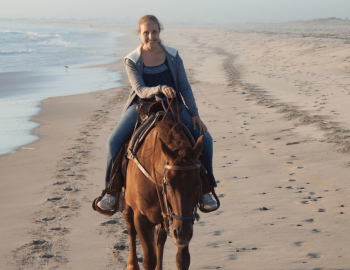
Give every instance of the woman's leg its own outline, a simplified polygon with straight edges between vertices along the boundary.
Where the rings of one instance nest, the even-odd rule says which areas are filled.
[[[134,130],[135,125],[138,117],[138,112],[136,111],[137,103],[129,107],[124,114],[111,133],[107,141],[107,165],[105,181],[106,181],[106,188],[110,181],[110,176],[113,164],[119,152],[125,143],[131,136]]]
[[[199,128],[197,124],[196,129],[193,128],[192,119],[192,117],[186,107],[184,105],[183,111],[182,111],[180,116],[182,121],[187,127],[191,133],[195,140],[196,140],[202,135],[204,135],[203,142],[203,147],[202,156],[203,164],[207,171],[209,178],[209,185],[213,187],[217,187],[216,182],[213,173],[212,158],[213,160],[213,140],[209,132],[200,134]]]

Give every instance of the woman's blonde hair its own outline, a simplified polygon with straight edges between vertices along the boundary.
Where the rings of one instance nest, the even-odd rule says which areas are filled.
[[[137,33],[140,34],[141,30],[140,28],[142,24],[148,22],[148,21],[152,21],[158,25],[159,34],[160,33],[162,29],[163,31],[163,27],[162,25],[157,18],[153,15],[146,15],[142,17],[141,17],[139,21]]]

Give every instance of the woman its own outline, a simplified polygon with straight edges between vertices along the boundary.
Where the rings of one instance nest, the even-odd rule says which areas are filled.
[[[159,35],[162,28],[157,18],[152,15],[147,15],[140,18],[138,33],[141,37],[142,43],[137,49],[124,58],[125,65],[132,88],[132,90],[125,107],[122,117],[110,135],[107,142],[107,159],[106,186],[111,187],[110,178],[111,170],[114,162],[120,150],[124,144],[132,135],[138,116],[136,109],[137,105],[141,102],[150,101],[154,100],[154,94],[161,92],[170,98],[177,97],[185,102],[184,108],[180,116],[182,121],[189,129],[193,137],[197,140],[203,132],[204,136],[203,145],[203,164],[209,174],[209,185],[216,188],[216,183],[213,174],[212,164],[213,148],[213,141],[204,124],[199,117],[198,112],[192,90],[189,84],[182,61],[176,49],[170,47],[164,46],[161,42]],[[97,203],[99,207],[105,210],[113,210],[115,203],[116,188],[113,192],[107,192],[107,198]],[[218,206],[209,193],[203,195],[204,208],[208,210],[214,209]]]

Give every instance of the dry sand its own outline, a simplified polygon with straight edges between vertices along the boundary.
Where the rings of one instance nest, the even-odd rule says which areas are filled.
[[[349,222],[350,118],[350,81],[349,28],[320,28],[302,25],[274,28],[218,28],[168,27],[161,35],[166,44],[177,48],[182,56],[197,102],[200,114],[214,139],[214,168],[222,206],[217,212],[201,215],[201,219],[194,228],[194,236],[190,246],[192,269],[350,269],[349,253],[350,249],[348,227]],[[91,211],[91,203],[104,187],[105,143],[110,131],[119,119],[130,88],[125,79],[125,87],[89,94],[48,99],[42,103],[42,111],[34,120],[42,124],[35,132],[42,139],[0,159],[1,183],[0,209],[1,269],[125,269],[129,246],[124,220],[119,213],[110,219]],[[165,254],[165,269],[175,269],[175,247],[172,240],[168,238]],[[135,35],[130,33],[118,54],[124,56],[140,43]],[[118,72],[124,69],[119,62],[109,67]]]

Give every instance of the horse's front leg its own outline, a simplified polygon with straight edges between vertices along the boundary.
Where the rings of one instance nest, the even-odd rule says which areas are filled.
[[[150,222],[147,217],[142,214],[139,212],[135,212],[134,221],[135,226],[143,251],[143,265],[145,270],[153,270],[155,269],[157,264],[157,260],[153,244],[154,234],[153,230],[155,225]]]
[[[162,270],[163,268],[163,257],[164,247],[167,237],[167,233],[164,229],[161,224],[159,224],[156,231],[154,239],[154,245],[156,248],[157,261],[157,265],[156,270]]]
[[[127,224],[127,228],[130,238],[130,254],[129,254],[127,270],[139,270],[137,254],[136,253],[136,231],[134,223],[134,213],[132,209],[129,205],[126,205],[126,209],[123,212],[123,214]]]
[[[189,246],[183,246],[185,247],[178,246],[178,251],[176,257],[176,264],[178,269],[181,270],[185,270],[189,269],[190,263],[190,259]]]

